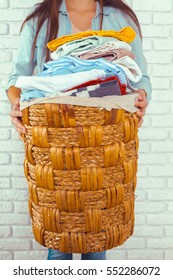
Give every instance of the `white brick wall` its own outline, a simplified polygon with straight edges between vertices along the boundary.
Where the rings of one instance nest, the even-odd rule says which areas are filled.
[[[143,126],[139,131],[140,144],[139,153],[138,182],[136,192],[137,196],[135,209],[136,215],[136,223],[134,235],[122,246],[108,252],[108,259],[173,259],[173,156],[173,93],[173,26],[173,0],[129,0],[128,2],[137,14],[142,27],[143,35],[143,46],[153,87],[152,100],[149,105]],[[1,114],[0,127],[0,186],[1,190],[0,195],[0,259],[45,259],[47,254],[46,250],[37,243],[33,238],[27,206],[27,198],[28,192],[23,170],[23,143],[18,140],[18,136],[10,122],[9,113],[11,107],[6,97],[4,89],[7,79],[18,44],[18,36],[21,23],[27,13],[29,8],[39,0],[0,0],[0,60],[1,64],[0,71],[0,110]],[[80,257],[76,254],[76,258]]]

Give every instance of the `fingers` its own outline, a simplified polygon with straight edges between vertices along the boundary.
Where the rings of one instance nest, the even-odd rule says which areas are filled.
[[[22,133],[18,133],[19,135],[19,139],[23,141],[24,139],[24,134]]]
[[[15,125],[15,127],[16,131],[20,134],[25,134],[26,132],[27,131],[19,126]]]
[[[139,127],[141,127],[143,122],[143,117],[145,114],[147,106],[148,106],[147,95],[145,91],[145,90],[140,89],[136,91],[139,94],[137,100],[135,101],[135,105],[139,110],[136,111],[136,114],[139,119],[138,124]]]
[[[136,115],[140,118],[141,118],[145,115],[146,109],[139,109],[141,110],[136,111]]]
[[[13,108],[11,112],[10,113],[11,118],[11,122],[14,124],[15,128],[18,132],[19,134],[24,133],[26,133],[26,130],[23,124],[21,119],[22,115],[22,112],[20,110],[20,98],[17,98],[14,103],[13,106]]]
[[[147,94],[145,90],[143,89],[139,89],[135,91],[140,95],[138,96],[141,96],[143,98],[147,98]]]
[[[139,96],[138,94],[138,98],[135,102],[135,106],[139,108],[146,108],[148,106],[148,102],[146,96],[146,92],[143,90],[138,90]]]
[[[146,108],[148,106],[148,102],[147,102],[146,98],[144,98],[141,96],[139,96],[137,101],[135,101],[135,106],[139,108]]]
[[[20,111],[20,98],[19,98],[15,99],[15,100],[13,104],[13,110],[16,110]]]
[[[15,127],[15,128],[18,132],[19,133],[26,133],[26,129],[22,122],[21,118],[22,114],[20,111],[17,111],[13,110],[10,112],[11,120],[11,121]]]
[[[139,119],[138,124],[139,128],[142,124],[143,122],[143,116],[145,115],[145,111],[147,110],[144,109],[140,109],[142,110],[138,110],[136,113],[136,114]]]
[[[143,123],[144,119],[143,121],[143,118],[140,118],[138,123],[138,127],[141,127]]]
[[[25,133],[26,131],[26,130],[22,122],[19,118],[12,118],[11,122],[13,123],[16,129],[19,133]]]
[[[19,138],[22,139],[23,139],[25,132],[26,134],[26,129],[22,122],[22,112],[20,110],[20,96],[18,99],[17,97],[12,105],[12,111],[10,112],[11,122],[14,126],[16,130],[19,134]]]
[[[10,114],[11,118],[23,117],[22,116],[22,112],[18,110],[15,110],[15,109],[11,111]]]
[[[140,109],[144,109],[148,106],[148,102],[145,100],[143,101],[135,101],[135,106]]]

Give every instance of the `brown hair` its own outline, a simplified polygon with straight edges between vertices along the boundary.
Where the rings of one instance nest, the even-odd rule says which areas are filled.
[[[31,59],[33,59],[37,38],[41,28],[46,20],[47,20],[46,43],[56,38],[57,36],[58,31],[59,27],[59,18],[58,14],[59,8],[62,2],[62,0],[45,0],[41,3],[39,3],[35,5],[35,10],[28,16],[26,18],[23,23],[21,27],[21,31],[23,28],[24,24],[28,21],[32,19],[37,18],[37,24],[36,33],[33,41]],[[120,10],[122,12],[130,17],[137,27],[139,31],[141,38],[142,38],[140,26],[139,22],[136,15],[135,14],[131,8],[122,0],[97,0],[100,4],[102,13],[101,12],[100,23],[100,30],[102,26],[103,16],[103,7],[106,6],[110,6]],[[46,61],[48,61],[50,57],[50,53],[48,47],[46,50]]]

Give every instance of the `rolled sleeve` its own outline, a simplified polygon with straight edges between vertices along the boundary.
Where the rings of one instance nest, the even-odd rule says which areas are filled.
[[[142,74],[142,77],[140,81],[134,85],[136,87],[140,89],[144,89],[146,91],[147,95],[147,98],[148,102],[151,98],[151,94],[152,90],[150,79],[147,70],[147,63],[145,58],[143,54],[142,44],[141,39],[137,33],[135,39],[131,44],[132,48],[132,52],[133,52],[135,56],[135,60],[141,70]]]
[[[147,99],[149,102],[151,98],[152,88],[150,80],[148,73],[148,67],[147,62],[144,55],[141,37],[140,38],[139,31],[136,25],[132,20],[131,18],[127,17],[127,21],[130,26],[136,31],[136,36],[134,40],[131,44],[132,48],[132,52],[133,52],[135,56],[135,60],[141,70],[142,74],[142,76],[141,80],[137,83],[133,84],[133,86],[139,89],[143,89],[146,91],[147,95]]]
[[[30,20],[29,22],[26,22],[20,35],[19,44],[15,59],[13,63],[12,71],[8,79],[8,82],[6,86],[6,92],[11,86],[15,86],[16,81],[19,76],[28,76],[32,75],[33,72],[37,62],[36,59],[37,55],[36,54],[37,48],[35,48],[34,57],[32,61],[31,60],[31,56],[33,40],[35,36],[34,27],[33,29],[33,25]]]

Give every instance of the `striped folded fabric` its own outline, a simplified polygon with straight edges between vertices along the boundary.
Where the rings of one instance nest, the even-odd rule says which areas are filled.
[[[108,86],[106,85],[110,85],[112,86],[116,84],[116,87],[112,90],[116,90],[116,93],[113,94],[118,95],[125,95],[127,93],[126,90],[126,86],[125,84],[121,84],[116,76],[111,76],[111,77],[104,79],[97,79],[86,82],[72,88],[67,91],[68,92],[72,91],[70,90],[76,90],[77,88],[78,92],[80,92],[86,89],[86,86],[89,90],[93,90],[94,89],[94,85],[98,85],[99,84],[102,88]],[[118,82],[118,87],[117,85]],[[88,87],[91,86],[90,88]],[[97,88],[96,86],[95,89]],[[120,94],[119,92],[120,90]]]
[[[104,81],[96,85],[86,87],[82,87],[71,90],[71,92],[70,96],[87,97],[100,97],[115,95],[121,95],[121,90],[119,84],[117,80],[113,80],[111,81]],[[69,94],[69,91],[68,92]]]

